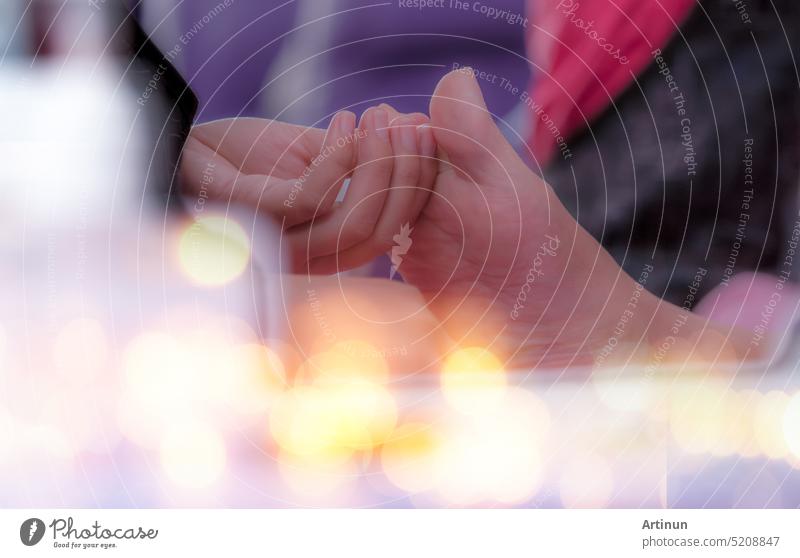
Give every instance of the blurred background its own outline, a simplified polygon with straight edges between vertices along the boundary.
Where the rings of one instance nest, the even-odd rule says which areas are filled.
[[[770,271],[783,262],[783,244],[796,216],[797,164],[787,155],[796,143],[787,131],[799,114],[793,73],[759,89],[758,81],[785,74],[793,48],[772,49],[760,79],[752,78],[737,97],[714,98],[710,106],[733,124],[716,126],[715,110],[706,110],[711,94],[684,59],[694,55],[717,68],[719,52],[740,38],[741,13],[709,5],[700,15],[680,5],[670,33],[657,29],[646,37],[667,49],[691,106],[698,152],[696,174],[687,175],[686,152],[675,134],[674,99],[667,96],[653,60],[630,55],[635,70],[621,81],[614,72],[589,71],[589,82],[563,78],[578,73],[570,58],[542,37],[574,40],[570,17],[556,2],[469,2],[467,8],[403,9],[397,2],[195,0],[191,2],[0,1],[0,506],[35,507],[800,507],[800,358],[792,352],[756,368],[709,367],[679,360],[646,370],[641,362],[606,362],[601,368],[564,376],[561,372],[509,370],[482,348],[465,348],[449,354],[435,372],[398,379],[391,375],[393,353],[372,344],[368,331],[352,333],[311,356],[286,343],[279,243],[270,225],[244,209],[179,196],[179,151],[192,123],[230,117],[265,117],[325,127],[333,112],[347,108],[356,112],[384,100],[405,111],[425,111],[435,83],[448,70],[461,65],[487,71],[481,83],[490,108],[514,146],[564,197],[579,219],[635,277],[647,261],[655,261],[658,279],[646,288],[681,302],[699,265],[710,270],[706,293],[724,276],[735,234],[713,233],[708,220],[729,225],[747,187],[741,180],[742,142],[749,137],[760,147],[753,174],[761,185],[736,270]],[[754,49],[734,54],[735,64],[704,75],[713,91],[750,72]],[[778,39],[777,23],[793,30],[793,9],[779,17],[755,6],[750,31]],[[684,27],[685,40],[672,44],[676,23]],[[387,263],[376,262],[365,274],[384,274]],[[313,309],[333,306],[321,291]],[[659,106],[655,118],[640,109],[651,101]],[[335,325],[336,313],[313,316]],[[723,36],[709,39],[715,23]]]

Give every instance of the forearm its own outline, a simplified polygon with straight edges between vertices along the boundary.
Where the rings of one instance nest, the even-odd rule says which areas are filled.
[[[507,330],[506,346],[518,346],[513,355],[517,367],[553,367],[574,366],[597,367],[627,364],[637,365],[652,374],[663,366],[679,365],[689,362],[728,362],[762,357],[763,350],[750,342],[752,335],[745,329],[713,322],[702,316],[658,298],[623,273],[600,306],[587,301],[580,302],[588,307],[574,313],[576,317],[560,331],[541,331],[528,322]],[[547,324],[546,316],[539,321]]]

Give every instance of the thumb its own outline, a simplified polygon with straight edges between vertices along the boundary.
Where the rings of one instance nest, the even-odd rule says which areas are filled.
[[[436,88],[430,104],[431,123],[438,145],[445,153],[450,162],[458,168],[470,174],[483,174],[487,166],[495,166],[509,161],[509,157],[516,158],[516,154],[494,122],[487,108],[478,83],[471,68],[463,68],[450,72],[441,79]]]

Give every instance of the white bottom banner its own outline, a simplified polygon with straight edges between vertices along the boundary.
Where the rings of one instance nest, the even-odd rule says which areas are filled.
[[[799,510],[529,510],[0,510],[0,557],[48,556],[95,556],[122,557],[161,556],[296,557],[378,557],[457,556],[461,557],[530,556],[689,556],[800,557]]]

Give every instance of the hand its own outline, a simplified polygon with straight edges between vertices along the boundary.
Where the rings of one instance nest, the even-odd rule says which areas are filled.
[[[606,349],[634,345],[639,347],[658,346],[664,337],[679,337],[683,348],[703,346],[705,352],[721,355],[733,332],[710,327],[704,320],[655,297],[626,275],[611,257],[568,213],[549,186],[528,168],[505,139],[488,112],[476,80],[470,71],[458,70],[442,78],[430,104],[431,124],[439,150],[439,164],[432,195],[416,222],[409,249],[398,269],[406,281],[420,289],[456,341],[487,346],[516,365],[552,365],[589,364]]]
[[[240,118],[221,120],[193,127],[184,149],[181,170],[185,193],[228,202],[240,202],[259,207],[263,212],[290,227],[308,220],[319,212],[323,213],[330,209],[343,182],[351,172],[355,156],[355,115],[343,111],[333,118],[328,130],[301,127],[277,121],[251,118]],[[312,163],[327,148],[331,153],[316,167]],[[306,172],[309,176],[296,188],[298,181]]]
[[[182,176],[187,194],[255,206],[282,225],[294,269],[322,271],[331,270],[338,265],[354,267],[368,262],[391,246],[393,236],[402,224],[413,220],[427,200],[429,189],[419,185],[431,182],[436,168],[431,158],[425,165],[417,155],[420,150],[432,155],[434,151],[432,131],[418,127],[428,121],[424,115],[410,115],[397,118],[389,126],[389,111],[385,108],[373,108],[365,112],[356,130],[354,114],[347,112],[338,113],[332,120],[328,130],[301,127],[270,120],[245,118],[218,121],[193,128],[183,153]],[[347,178],[351,178],[344,201],[337,203],[337,197]]]
[[[613,343],[613,347],[658,345],[664,337],[678,337],[681,349],[701,347],[706,355],[722,355],[732,339],[743,342],[741,333],[715,326],[642,290],[572,218],[549,187],[527,168],[492,121],[473,75],[457,70],[442,79],[431,101],[431,122],[423,115],[399,115],[385,105],[365,112],[353,141],[338,151],[326,149],[353,127],[334,123],[328,133],[264,120],[234,120],[197,127],[188,145],[183,171],[191,190],[209,189],[202,174],[211,162],[222,178],[212,186],[222,198],[241,199],[283,220],[295,264],[317,273],[329,273],[362,265],[392,246],[398,232],[411,229],[395,262],[399,273],[426,296],[427,303],[457,343],[485,345],[515,365],[588,364]],[[343,203],[333,203],[347,174],[353,177]],[[286,205],[292,191],[299,197],[309,196],[303,204]]]

